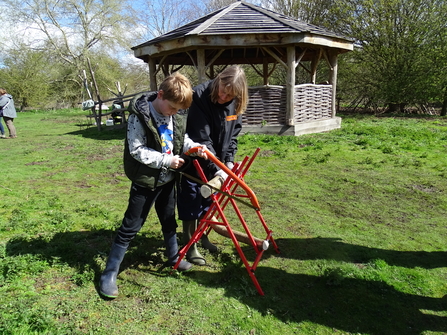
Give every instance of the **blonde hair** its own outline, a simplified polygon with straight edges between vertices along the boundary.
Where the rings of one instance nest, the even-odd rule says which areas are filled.
[[[213,80],[211,88],[211,99],[213,103],[217,103],[218,100],[219,86],[221,83],[225,88],[225,92],[234,96],[236,100],[236,114],[240,115],[245,112],[248,102],[248,90],[246,80],[245,72],[241,67],[237,66],[230,66],[223,71],[217,75],[217,77]]]
[[[183,75],[178,72],[175,72],[164,79],[160,85],[158,89],[163,91],[163,99],[167,100],[176,104],[178,104],[184,109],[189,108],[192,102],[192,93],[193,93],[190,81]]]

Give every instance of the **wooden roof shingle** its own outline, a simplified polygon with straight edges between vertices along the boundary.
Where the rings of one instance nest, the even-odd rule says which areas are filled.
[[[302,34],[306,33],[324,37],[340,39],[350,41],[350,39],[320,27],[303,22],[243,1],[239,1],[234,3],[169,32],[132,48],[134,50],[142,48],[146,46],[154,45],[177,39],[186,38],[189,36],[204,36],[238,35],[259,34]]]

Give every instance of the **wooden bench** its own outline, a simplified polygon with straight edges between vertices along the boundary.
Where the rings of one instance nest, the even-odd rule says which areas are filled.
[[[111,91],[111,92],[118,97],[110,99],[104,100],[100,100],[95,102],[91,109],[93,112],[85,117],[88,119],[94,118],[96,122],[96,118],[102,119],[104,117],[112,116],[112,114],[119,113],[121,117],[121,122],[113,122],[118,123],[120,127],[112,127],[115,128],[120,128],[126,124],[127,122],[125,113],[129,111],[127,107],[119,108],[115,108],[111,111],[104,112],[103,114],[101,109],[101,115],[99,115],[99,109],[95,110],[96,106],[102,106],[103,103],[108,102],[116,102],[123,106],[126,102],[130,102],[133,98],[135,96],[141,93],[154,93],[149,91],[145,91],[128,95],[123,95],[119,93],[119,96]],[[97,125],[99,131],[101,128],[101,124]],[[117,87],[118,91],[121,92],[119,85]]]
[[[112,111],[104,113],[100,113],[102,114],[100,116],[102,120],[102,117],[112,116],[112,119],[114,120],[114,124],[120,123],[123,124],[127,122],[126,120],[126,116],[125,114],[127,110],[127,108],[121,108],[119,109],[113,109]],[[87,118],[89,119],[99,117],[99,113],[95,114],[97,115],[91,114],[86,115]],[[119,116],[121,119],[118,123],[118,119]],[[113,116],[114,114],[115,116],[114,118]],[[109,119],[111,118],[106,118]]]

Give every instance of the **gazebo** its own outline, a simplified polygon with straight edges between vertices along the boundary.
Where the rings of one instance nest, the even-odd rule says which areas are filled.
[[[298,135],[326,131],[340,127],[341,119],[336,114],[337,59],[339,54],[353,50],[353,39],[338,35],[325,29],[311,25],[243,1],[238,1],[149,41],[132,48],[135,56],[149,64],[150,90],[158,90],[156,76],[160,70],[165,75],[169,74],[169,69],[180,68],[186,65],[192,66],[197,70],[198,84],[215,76],[215,66],[223,66],[235,64],[250,64],[263,79],[263,86],[249,87],[249,104],[247,110],[243,115],[243,132],[253,132]],[[277,65],[282,66],[287,70],[285,86],[269,85],[269,78]],[[322,84],[316,83],[318,65],[321,61],[327,61],[329,76]],[[309,73],[309,83],[296,84],[296,66],[301,66]],[[258,70],[255,66],[261,66],[263,70]]]

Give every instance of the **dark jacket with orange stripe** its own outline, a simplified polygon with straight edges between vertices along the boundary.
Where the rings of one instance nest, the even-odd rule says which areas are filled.
[[[193,141],[198,142],[207,146],[208,150],[212,152],[222,163],[233,162],[237,151],[237,137],[242,128],[242,117],[236,115],[235,99],[226,104],[219,104],[211,102],[211,85],[212,81],[209,81],[194,87],[193,102],[189,110],[187,126],[187,132],[189,136]],[[218,169],[210,160],[198,159],[208,178],[212,178]]]

